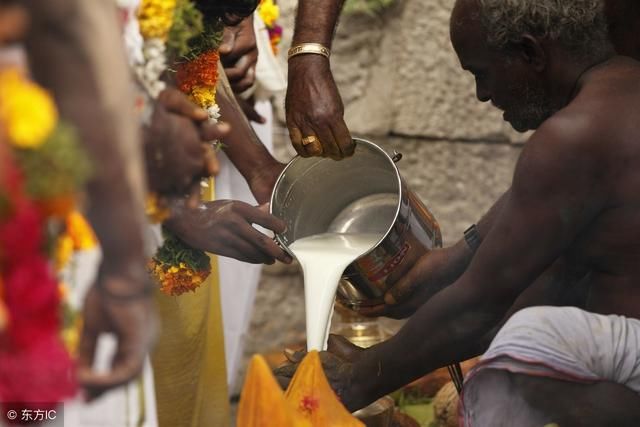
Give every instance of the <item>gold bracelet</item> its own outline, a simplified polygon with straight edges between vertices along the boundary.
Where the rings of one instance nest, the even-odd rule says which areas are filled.
[[[303,54],[318,54],[324,56],[329,59],[331,53],[329,49],[321,44],[317,43],[302,43],[292,47],[288,50],[287,59],[288,60],[295,56]]]

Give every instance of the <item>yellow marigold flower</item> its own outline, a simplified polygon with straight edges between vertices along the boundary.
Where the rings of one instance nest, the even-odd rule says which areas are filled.
[[[153,193],[147,195],[145,203],[145,212],[149,220],[150,221],[155,224],[161,223],[170,217],[170,209],[160,206],[157,195]]]
[[[73,321],[73,323],[61,331],[61,337],[64,345],[69,354],[73,357],[77,356],[82,326],[83,324],[81,316],[77,316]]]
[[[95,248],[97,245],[97,239],[93,230],[82,214],[77,211],[73,211],[66,217],[66,224],[67,234],[71,237],[73,244],[73,248],[76,250],[87,250]]]
[[[66,300],[69,295],[69,288],[67,284],[61,281],[58,285],[58,293],[61,301],[62,300]]]
[[[68,263],[73,253],[74,247],[74,243],[72,237],[67,233],[63,233],[57,240],[55,249],[54,254],[55,266],[58,271],[62,270]]]
[[[206,109],[211,106],[215,104],[216,90],[216,86],[198,86],[193,88],[191,92],[190,97],[194,103],[204,109]]]
[[[0,73],[0,118],[6,127],[7,135],[11,143],[20,148],[35,148],[43,144],[55,128],[58,118],[57,110],[51,97],[44,89],[26,79],[17,69],[9,69]]]
[[[273,0],[264,0],[260,3],[259,10],[259,15],[267,27],[272,27],[277,19],[279,18],[280,11],[279,10],[279,6],[274,3]]]
[[[141,33],[144,39],[157,38],[166,40],[173,21],[174,12],[176,7],[176,0],[142,0],[141,4],[138,11],[138,19]]]

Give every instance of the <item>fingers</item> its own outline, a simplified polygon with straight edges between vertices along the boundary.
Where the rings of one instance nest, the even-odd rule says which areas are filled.
[[[354,140],[353,140],[344,120],[339,120],[333,123],[331,130],[332,134],[335,142],[343,158],[352,156],[354,154],[356,145]]]
[[[236,31],[232,28],[228,26],[225,26],[223,33],[222,41],[219,47],[219,53],[222,59],[227,57],[233,50],[235,43],[236,35]]]
[[[236,204],[234,208],[238,214],[242,216],[247,222],[246,227],[242,227],[238,232],[244,239],[250,243],[263,254],[267,256],[271,259],[275,259],[288,264],[292,262],[292,258],[285,252],[269,237],[255,229],[251,224],[256,224],[271,230],[277,233],[281,233],[285,231],[286,225],[283,221],[265,211],[259,208],[245,204]]]
[[[158,100],[168,111],[196,121],[204,121],[208,119],[208,115],[206,111],[198,107],[192,102],[190,101],[188,97],[178,90],[174,88],[167,88],[160,93]]]
[[[378,317],[385,316],[386,312],[386,305],[382,304],[380,304],[373,306],[365,306],[357,308],[357,313],[367,317]]]
[[[201,194],[200,182],[198,180],[197,183],[194,183],[188,192],[186,197],[185,204],[188,209],[192,210],[196,209],[199,205]]]
[[[334,160],[339,160],[343,158],[343,156],[338,145],[334,143],[334,139],[332,133],[330,129],[326,127],[317,128],[315,133],[318,137],[319,141],[309,145],[311,147],[315,150],[316,149],[315,144],[320,144],[322,148],[323,156],[328,157]]]
[[[205,147],[205,176],[216,176],[219,172],[219,162],[215,152],[212,146],[207,144]]]
[[[231,129],[231,126],[227,123],[221,122],[216,124],[208,122],[202,122],[199,126],[200,137],[202,141],[207,142],[219,140],[227,136]]]
[[[292,258],[277,245],[274,240],[250,226],[248,226],[243,233],[245,240],[251,243],[255,249],[259,251],[260,255],[271,261],[276,259],[284,263],[289,264],[292,262]]]
[[[324,151],[324,147],[322,143],[321,138],[315,130],[308,126],[304,125],[300,127],[301,135],[301,140],[302,149],[306,155],[304,157],[329,155],[329,153]]]
[[[253,104],[248,101],[241,98],[238,98],[237,100],[245,115],[249,120],[258,123],[262,124],[266,123],[266,119],[258,113],[255,109]]]
[[[285,348],[283,352],[284,355],[286,359],[287,359],[289,363],[299,363],[303,360],[307,353],[308,352],[304,349],[296,351],[293,350],[288,348]]]
[[[240,93],[250,88],[255,82],[255,69],[257,57],[254,52],[244,55],[231,67],[226,67],[225,70],[231,86],[234,93]]]
[[[361,353],[364,349],[353,344],[349,340],[342,336],[333,334],[330,334],[328,340],[328,347],[327,351],[339,357],[348,361],[353,362],[357,360]]]
[[[411,270],[388,291],[385,293],[384,298],[385,304],[390,305],[395,305],[407,299],[420,285],[420,281],[418,280],[416,268]]]
[[[307,153],[302,143],[302,134],[299,128],[295,127],[289,127],[289,133],[292,144],[297,153],[302,157],[311,157]]]
[[[262,209],[254,207],[251,211],[248,212],[248,219],[253,223],[261,226],[274,232],[278,234],[285,232],[286,228],[286,223],[282,220],[273,215],[268,212],[268,205],[264,204]]]

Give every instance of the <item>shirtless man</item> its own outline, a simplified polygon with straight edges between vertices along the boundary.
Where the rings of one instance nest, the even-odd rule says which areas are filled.
[[[568,303],[565,297],[577,288],[588,290],[572,304],[589,309],[537,307],[520,311],[509,320],[495,338],[476,374],[465,384],[464,420],[479,426],[539,426],[553,422],[563,425],[640,425],[640,352],[640,321],[610,314],[640,318],[639,258],[640,244],[634,237],[640,230],[640,125],[636,116],[640,105],[640,62],[616,55],[607,37],[607,27],[600,0],[515,0],[457,0],[451,20],[451,38],[462,67],[475,75],[478,100],[491,103],[504,111],[504,117],[516,130],[537,130],[524,147],[515,170],[512,186],[469,235],[468,242],[423,256],[398,283],[386,302],[392,303],[415,291],[414,297],[404,304],[388,306],[385,310],[399,316],[419,308],[399,333],[388,341],[364,351],[323,355],[328,377],[347,406],[354,410],[441,366],[479,354],[486,349],[486,340],[516,306]]]

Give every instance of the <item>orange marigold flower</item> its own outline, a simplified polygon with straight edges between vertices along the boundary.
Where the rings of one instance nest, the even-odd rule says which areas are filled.
[[[97,239],[92,228],[83,215],[77,211],[73,211],[66,217],[66,229],[69,236],[73,242],[73,246],[75,250],[87,250],[95,248],[97,245]]]
[[[218,67],[219,55],[217,50],[210,50],[197,57],[191,61],[179,64],[177,68],[177,72],[176,76],[179,88],[183,93],[190,94],[195,87],[204,86],[215,86],[218,78]]]
[[[154,278],[159,284],[162,292],[171,296],[178,296],[188,292],[193,292],[205,281],[209,274],[209,271],[198,271],[191,268],[184,263],[179,263],[179,265],[172,265],[160,263],[152,259],[148,265],[148,270]]]

